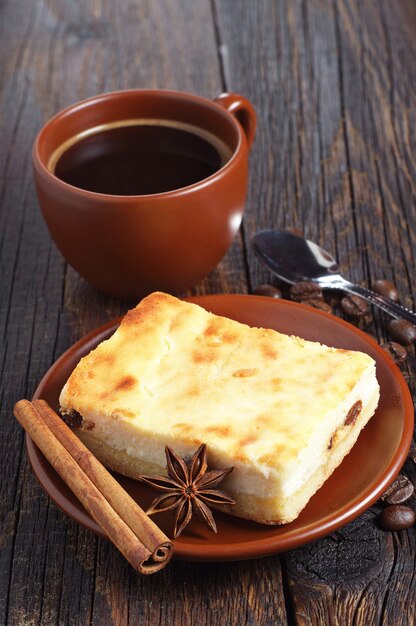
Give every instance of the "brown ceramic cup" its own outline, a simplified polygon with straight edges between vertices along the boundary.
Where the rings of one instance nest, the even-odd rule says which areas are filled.
[[[256,117],[252,105],[242,96],[235,94],[221,94],[214,102],[192,94],[160,90],[128,90],[100,95],[78,103],[60,112],[43,127],[36,139],[33,151],[34,176],[41,209],[51,235],[60,251],[73,268],[90,283],[103,291],[118,296],[136,298],[155,290],[178,293],[195,284],[215,267],[225,254],[240,226],[245,202],[248,173],[248,153],[255,134]],[[197,128],[215,138],[229,149],[229,158],[214,174],[194,184],[167,192],[149,195],[120,196],[91,192],[65,183],[54,174],[52,163],[56,153],[74,138],[116,122],[138,118],[167,120]]]

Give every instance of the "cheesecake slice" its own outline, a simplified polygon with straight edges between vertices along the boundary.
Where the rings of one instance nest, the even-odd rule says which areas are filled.
[[[198,306],[162,293],[153,293],[125,315],[117,331],[80,361],[62,390],[60,397],[61,413],[74,427],[82,440],[107,467],[133,478],[143,474],[166,474],[164,449],[166,444],[182,456],[191,456],[201,443],[206,443],[210,468],[235,467],[222,485],[236,502],[228,513],[267,524],[283,524],[295,519],[311,497],[350,451],[362,429],[374,413],[379,399],[379,387],[376,377],[374,360],[365,353],[333,348],[267,329],[255,328],[212,314]]]

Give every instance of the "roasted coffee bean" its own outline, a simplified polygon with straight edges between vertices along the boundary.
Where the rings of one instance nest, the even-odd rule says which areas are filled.
[[[381,498],[382,501],[386,503],[391,505],[396,504],[400,504],[406,501],[411,498],[414,492],[414,487],[412,483],[405,475],[399,474],[398,476],[392,484],[386,491]]]
[[[358,296],[354,295],[348,295],[341,299],[340,305],[342,310],[344,314],[351,318],[355,319],[368,318],[370,311],[368,303],[364,300]]]
[[[389,322],[388,327],[388,331],[393,340],[398,342],[403,345],[411,345],[416,339],[416,326],[405,320],[394,319]]]
[[[309,300],[315,300],[322,299],[322,291],[321,287],[317,284],[313,282],[309,281],[302,281],[291,286],[290,291],[290,295],[291,299],[300,302],[306,302]]]
[[[332,307],[327,303],[323,300],[319,299],[309,299],[303,302],[308,305],[328,313],[332,313]]]
[[[391,356],[395,363],[403,363],[406,359],[408,354],[406,348],[400,344],[393,341],[389,341],[391,342],[383,343],[381,347]]]
[[[416,520],[416,515],[412,508],[399,504],[391,505],[382,510],[379,516],[379,521],[382,528],[386,530],[397,531],[407,529],[413,526]]]
[[[254,289],[253,292],[254,295],[261,295],[270,297],[278,299],[282,299],[282,292],[277,288],[271,285],[267,284],[261,284]]]
[[[380,279],[375,281],[372,286],[374,291],[379,294],[395,302],[399,301],[399,294],[397,289],[395,285],[390,281],[384,279]]]
[[[285,231],[297,236],[303,237],[303,235],[302,231],[297,228],[293,227],[287,227],[285,230]]]

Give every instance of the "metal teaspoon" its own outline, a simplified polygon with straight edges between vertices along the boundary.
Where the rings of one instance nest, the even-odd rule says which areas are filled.
[[[293,284],[302,281],[311,281],[318,284],[324,289],[338,289],[362,297],[372,304],[377,306],[396,319],[404,319],[416,325],[416,313],[368,289],[352,283],[341,276],[337,263],[331,255],[318,245],[304,238],[285,231],[264,230],[257,233],[252,240],[252,247],[257,257],[268,266],[271,271],[281,279]]]

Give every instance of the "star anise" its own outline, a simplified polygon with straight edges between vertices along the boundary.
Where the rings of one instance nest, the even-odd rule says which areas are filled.
[[[154,500],[147,512],[148,515],[168,510],[175,509],[174,538],[178,537],[191,519],[193,512],[197,513],[205,522],[212,531],[217,532],[217,528],[212,514],[207,504],[222,505],[235,503],[226,493],[215,488],[233,469],[233,467],[220,470],[214,470],[207,472],[207,464],[206,445],[202,444],[188,462],[176,455],[170,447],[166,446],[165,451],[167,463],[168,477],[141,475],[140,479],[157,489],[165,492]]]

